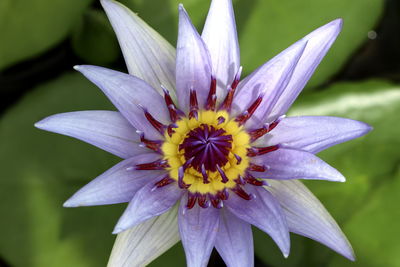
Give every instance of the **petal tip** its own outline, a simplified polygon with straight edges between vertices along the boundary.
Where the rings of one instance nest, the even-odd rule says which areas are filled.
[[[79,207],[80,205],[75,202],[75,200],[74,202],[72,198],[69,199],[63,203],[63,207],[68,208]]]

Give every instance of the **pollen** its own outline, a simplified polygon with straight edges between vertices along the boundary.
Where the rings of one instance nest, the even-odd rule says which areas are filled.
[[[235,187],[239,178],[245,175],[245,172],[249,165],[249,161],[247,157],[247,151],[250,146],[250,137],[239,123],[229,117],[229,114],[225,111],[202,110],[197,112],[197,116],[190,118],[184,117],[177,121],[174,130],[173,134],[165,133],[165,140],[161,147],[161,151],[164,158],[168,163],[169,176],[187,189],[190,193],[215,196],[225,189],[230,189]]]

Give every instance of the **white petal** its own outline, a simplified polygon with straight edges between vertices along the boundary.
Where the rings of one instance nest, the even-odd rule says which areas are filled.
[[[288,147],[292,147],[296,149],[301,149],[313,153],[317,153],[329,147],[364,135],[372,129],[368,124],[362,122],[349,119],[335,117],[313,116],[304,116],[300,117],[291,117],[282,119],[273,131],[259,139],[256,143],[260,144],[264,143],[270,145],[283,144]]]
[[[98,147],[113,154],[122,158],[127,158],[135,156],[139,154],[148,152],[148,150],[139,146],[140,142],[140,139],[136,131],[129,123],[119,112],[109,111],[79,111],[77,112],[71,112],[53,115],[46,118],[35,124],[37,128],[73,137],[81,140]]]
[[[196,90],[199,107],[202,108],[206,101],[209,92],[211,79],[211,60],[206,46],[190,20],[188,15],[182,5],[179,5],[179,28],[177,46],[176,69],[176,86],[179,103],[181,109],[186,112],[188,111],[189,103],[190,89],[192,88]]]
[[[251,226],[250,224],[241,220],[231,213],[226,208],[221,211],[221,217],[218,234],[216,239],[215,246],[218,252],[229,267],[241,267],[243,266],[250,267],[254,266],[254,261],[253,236]]]
[[[155,186],[155,182],[153,181],[148,183],[136,193],[118,222],[113,233],[119,233],[155,216],[163,214],[173,206],[182,195],[182,190],[174,183],[158,188]]]
[[[279,148],[278,150],[259,156],[253,157],[252,162],[258,165],[265,166],[267,171],[263,172],[251,172],[255,177],[259,178],[276,179],[280,179],[284,180],[289,179],[311,179],[344,182],[345,179],[341,173],[313,154],[305,151],[291,149]]]
[[[138,164],[152,162],[160,158],[160,155],[153,153],[146,153],[124,160],[111,168],[99,176],[83,187],[64,203],[64,207],[73,207],[84,206],[103,205],[127,202],[131,200],[137,191],[152,180],[160,179],[165,175],[165,171],[153,171],[133,170],[127,169]]]
[[[299,42],[285,50],[263,65],[256,70],[242,81],[238,84],[238,92],[233,101],[233,114],[237,115],[249,108],[258,97],[262,95],[262,101],[245,125],[248,128],[259,127],[260,123],[264,123],[267,116],[284,91],[303,52],[306,46],[307,42],[303,41],[304,42]]]
[[[307,45],[302,56],[299,61],[294,71],[289,83],[268,117],[267,121],[272,121],[280,116],[285,114],[302,90],[327,52],[336,39],[342,28],[342,19],[337,19],[315,30],[299,41],[307,41]]]
[[[240,53],[237,35],[234,13],[232,6],[231,0],[213,0],[211,4],[202,34],[202,38],[206,44],[210,53],[212,65],[212,68],[217,80],[217,99],[219,103],[224,99],[227,91],[227,86],[231,85],[238,70],[240,65]]]
[[[219,218],[219,210],[212,207],[206,208],[202,208],[198,205],[196,205],[191,209],[187,209],[186,204],[188,200],[185,196],[181,201],[178,217],[179,228],[182,244],[185,250],[187,265],[189,267],[206,267],[218,232]]]
[[[128,69],[129,73],[144,80],[162,94],[161,84],[171,91],[171,95],[175,100],[175,49],[160,35],[129,9],[123,5],[113,0],[100,0],[103,6],[118,38]]]
[[[163,97],[149,85],[142,80],[130,75],[120,72],[96,66],[83,65],[73,67],[83,74],[87,78],[99,87],[127,120],[137,129],[144,132],[146,138],[151,139],[162,139],[163,137],[150,123],[144,114],[143,108],[146,108],[151,115],[157,120],[165,124],[169,124],[170,120],[168,110],[165,104]]]
[[[111,254],[107,267],[118,267],[145,266],[161,255],[179,241],[179,235],[177,217],[177,213],[178,207],[176,206],[162,215],[151,219],[130,229],[119,234],[118,235],[111,253]]]
[[[324,207],[319,201],[300,181],[294,180],[283,181],[271,180],[269,182],[271,186],[267,188],[280,202],[282,206],[288,222],[289,230],[294,233],[302,235],[315,240],[327,246],[342,255],[351,260],[355,260],[353,249],[345,236],[337,224]]]

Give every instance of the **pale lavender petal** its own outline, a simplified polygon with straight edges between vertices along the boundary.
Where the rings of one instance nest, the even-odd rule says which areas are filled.
[[[286,258],[289,254],[290,248],[290,238],[287,223],[282,209],[277,199],[273,195],[263,188],[247,187],[246,190],[254,194],[255,198],[250,200],[245,200],[232,193],[230,195],[228,200],[224,202],[229,211],[240,219],[257,227],[271,236]]]
[[[172,207],[182,195],[182,191],[175,182],[159,188],[154,183],[158,181],[151,181],[138,191],[130,202],[127,208],[119,220],[113,232],[114,234],[122,232],[153,217],[164,213]]]
[[[187,197],[185,196],[181,201],[178,216],[179,229],[182,243],[185,250],[187,266],[190,267],[206,267],[213,248],[218,231],[219,221],[219,210],[211,207],[203,209],[199,205],[195,205],[192,209],[186,209]]]
[[[235,21],[231,0],[213,0],[211,4],[202,34],[202,38],[206,44],[210,53],[213,70],[217,80],[217,100],[222,101],[226,94],[228,85],[232,83],[240,65],[240,54]]]
[[[302,90],[329,49],[336,39],[342,28],[342,19],[337,19],[317,29],[306,36],[298,42],[307,41],[307,45],[295,69],[288,85],[269,115],[267,121],[272,121],[282,115],[285,114]]]
[[[221,210],[221,216],[218,233],[215,244],[217,250],[228,267],[241,267],[243,266],[250,267],[254,266],[254,261],[253,238],[251,226],[250,224],[241,220],[231,213],[226,209]]]
[[[283,144],[287,147],[304,150],[313,153],[317,153],[329,147],[364,135],[370,131],[373,128],[364,122],[348,119],[335,117],[313,116],[304,116],[300,117],[291,117],[282,119],[273,131],[258,140],[256,144],[261,144],[261,143],[270,145]]]
[[[258,178],[275,179],[312,179],[342,182],[346,181],[341,173],[311,153],[304,151],[292,149],[279,148],[278,150],[259,156],[252,158],[252,162],[258,165],[262,165],[266,168],[266,172],[252,172],[253,175]]]
[[[175,49],[160,35],[134,13],[123,5],[115,1],[109,0],[100,0],[103,6],[118,38],[119,43],[125,59],[129,73],[145,81],[162,94],[161,83],[170,90],[171,95],[175,98]]]
[[[100,88],[128,121],[137,129],[145,133],[145,137],[151,139],[161,139],[162,135],[154,128],[146,118],[144,114],[143,108],[146,108],[151,115],[157,120],[166,124],[170,123],[169,113],[162,96],[144,81],[133,76],[116,71],[96,66],[83,65],[81,66],[75,66],[75,69],[79,71]]]
[[[140,139],[136,131],[129,123],[119,112],[111,111],[79,111],[77,112],[71,112],[53,115],[46,118],[36,123],[35,126],[40,129],[65,135],[73,137],[81,140],[98,147],[115,155],[122,158],[129,158],[139,154],[148,152],[148,149],[140,147]]]
[[[179,104],[181,109],[187,112],[189,107],[190,88],[196,90],[199,106],[201,108],[203,107],[209,92],[211,77],[211,61],[207,48],[191,21],[188,15],[182,5],[179,5],[179,26],[177,46],[176,69],[176,87]]]
[[[299,181],[295,180],[285,181],[270,180],[269,182],[271,186],[267,189],[280,201],[287,219],[288,225],[291,232],[299,234],[315,240],[329,247],[340,254],[351,260],[355,260],[353,249],[345,236],[337,224],[328,212],[315,196]]]
[[[285,50],[263,65],[256,70],[249,76],[239,83],[238,88],[238,92],[233,101],[233,114],[237,115],[250,107],[253,102],[260,96],[262,96],[262,102],[250,118],[245,125],[248,128],[257,127],[264,122],[267,116],[284,91],[303,52],[308,42],[304,41],[303,42],[299,42]]]
[[[147,153],[130,158],[123,161],[108,170],[83,187],[64,203],[64,207],[70,207],[87,206],[112,204],[128,202],[132,199],[136,192],[150,181],[160,179],[165,175],[165,171],[154,171],[130,170],[129,168],[139,164],[151,162],[160,158],[160,155],[153,153]]]
[[[118,235],[112,250],[107,267],[117,267],[146,266],[151,262],[170,248],[179,241],[179,236],[177,216],[178,207],[175,206],[167,212],[157,217],[150,219],[143,223],[133,227],[119,234]]]

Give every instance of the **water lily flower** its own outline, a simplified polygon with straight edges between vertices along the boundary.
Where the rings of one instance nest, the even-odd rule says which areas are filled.
[[[78,138],[122,158],[122,161],[86,185],[65,202],[64,207],[101,205],[130,202],[113,231],[118,235],[108,266],[144,266],[181,240],[185,251],[188,266],[206,266],[214,246],[228,266],[254,266],[253,240],[251,225],[261,229],[273,239],[285,257],[290,254],[290,232],[312,238],[353,261],[354,255],[351,246],[339,227],[323,206],[298,179],[314,179],[344,182],[345,178],[335,169],[314,154],[331,146],[366,134],[372,128],[364,123],[344,118],[311,116],[285,117],[286,112],[299,94],[341,30],[342,20],[335,20],[315,30],[267,62],[245,78],[241,79],[239,48],[231,0],[213,0],[201,35],[197,32],[183,6],[179,5],[179,28],[176,52],[171,45],[137,16],[124,6],[111,0],[101,0],[102,4],[117,35],[127,66],[129,74],[95,66],[76,66],[75,68],[100,88],[119,111],[81,111],[53,115],[37,123],[38,128]]]

